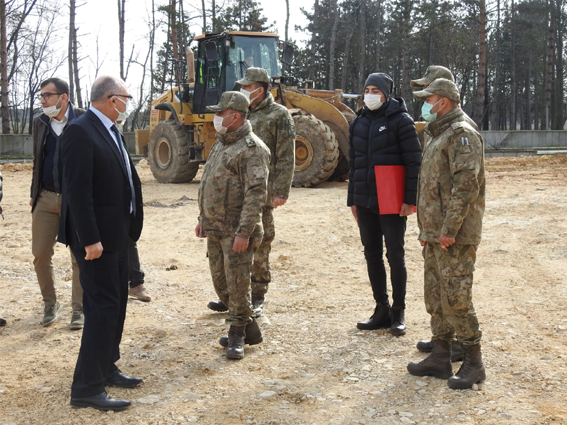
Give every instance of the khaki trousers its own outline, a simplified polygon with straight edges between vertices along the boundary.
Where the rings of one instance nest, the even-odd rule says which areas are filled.
[[[55,277],[52,259],[57,238],[61,207],[61,195],[50,191],[42,190],[32,213],[32,253],[34,257],[34,266],[43,299],[46,306],[54,306],[57,300],[55,288]],[[73,310],[82,310],[83,300],[83,290],[80,283],[78,265],[72,253],[71,252],[72,274],[72,306]]]

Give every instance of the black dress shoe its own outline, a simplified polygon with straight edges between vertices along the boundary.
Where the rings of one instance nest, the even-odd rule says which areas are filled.
[[[100,410],[109,411],[109,410],[116,411],[120,411],[125,409],[131,405],[130,401],[124,400],[113,399],[112,397],[108,396],[106,392],[103,392],[99,394],[94,396],[83,398],[71,398],[70,404],[75,407],[85,408],[90,407]]]
[[[143,382],[143,379],[128,376],[117,370],[112,375],[107,378],[105,382],[105,386],[112,386],[126,388],[132,388],[137,386]]]
[[[0,319],[0,327],[6,326],[7,323],[5,319],[1,318]]]

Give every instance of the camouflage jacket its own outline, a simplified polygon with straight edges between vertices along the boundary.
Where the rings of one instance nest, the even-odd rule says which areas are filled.
[[[467,122],[469,124],[474,128],[474,130],[478,131],[478,127],[476,123],[470,118],[468,114],[467,114],[459,108],[463,113],[463,120]],[[427,132],[423,132],[423,142],[424,142],[423,146],[427,146],[432,137]]]
[[[254,132],[266,145],[269,149],[271,154],[270,169],[268,188],[267,204],[273,207],[273,198],[278,197],[286,199],[288,198],[292,182],[295,164],[295,125],[290,113],[285,107],[275,102],[271,93],[268,93],[265,99],[252,109],[249,118]]]
[[[485,205],[485,188],[484,149],[482,136],[467,122],[461,109],[454,109],[442,118],[426,126],[425,131],[431,138],[424,151],[418,184],[417,219],[420,230],[419,241],[438,242],[441,233],[456,239],[456,243],[475,245],[481,241],[482,221]]]
[[[269,150],[259,138],[253,133],[250,122],[246,121],[237,131],[223,135],[217,134],[217,140],[211,149],[200,184],[198,198],[200,212],[199,221],[205,234],[209,233],[221,236],[231,236],[236,235],[247,239],[255,231],[261,231],[260,217],[262,208],[266,202],[269,159]]]

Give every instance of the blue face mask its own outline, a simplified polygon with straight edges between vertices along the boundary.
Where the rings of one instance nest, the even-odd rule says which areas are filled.
[[[437,103],[433,104],[433,105],[426,102],[422,105],[421,116],[422,114],[423,119],[431,123],[434,122],[437,118],[437,112],[432,114],[431,111],[433,107],[439,103],[442,99],[440,99]]]

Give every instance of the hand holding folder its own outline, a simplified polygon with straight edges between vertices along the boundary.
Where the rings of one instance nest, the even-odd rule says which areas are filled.
[[[375,166],[375,175],[377,191],[379,210],[381,215],[390,214],[399,214],[404,201],[405,189],[405,176],[406,170],[405,166]],[[416,206],[413,211],[416,212]]]

